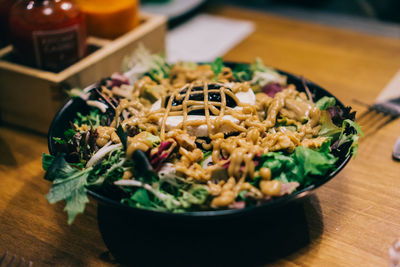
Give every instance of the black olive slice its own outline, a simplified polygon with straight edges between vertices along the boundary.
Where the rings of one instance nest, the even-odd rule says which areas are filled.
[[[219,91],[215,91],[224,85],[211,83],[212,84],[208,84],[208,91],[209,89],[208,97],[208,101],[213,102],[221,102],[221,96]],[[194,86],[191,90],[190,97],[189,95],[189,100],[204,102],[204,87],[199,85],[200,86]],[[178,97],[172,101],[172,106],[181,106],[184,100],[184,97],[188,89],[187,87],[179,91],[179,97]],[[229,95],[225,93],[226,101],[226,106],[233,108],[237,106],[236,101]],[[199,110],[194,110],[187,113],[190,115],[204,115],[204,110],[203,109]],[[167,107],[170,97],[171,96],[166,96],[164,103],[164,107]],[[225,87],[227,90],[231,91],[231,88]],[[216,106],[217,109],[220,109],[220,106]]]

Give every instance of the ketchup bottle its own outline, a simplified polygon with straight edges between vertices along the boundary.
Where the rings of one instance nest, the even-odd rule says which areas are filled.
[[[9,22],[10,37],[15,52],[22,63],[50,71],[57,72],[69,66],[80,59],[85,55],[87,50],[85,20],[84,16],[73,2],[69,0],[19,0],[12,7],[10,11]]]

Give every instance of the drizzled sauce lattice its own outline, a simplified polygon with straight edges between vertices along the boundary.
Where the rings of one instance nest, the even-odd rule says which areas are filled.
[[[211,83],[205,82],[202,84],[187,84],[182,88],[177,90],[162,100],[161,106],[165,108],[164,116],[161,125],[161,138],[163,139],[165,135],[166,121],[169,116],[183,116],[183,122],[176,127],[186,131],[188,126],[197,126],[204,124],[204,120],[188,120],[188,115],[204,115],[208,133],[211,137],[212,124],[209,116],[217,116],[218,118],[214,120],[214,124],[218,127],[225,115],[232,115],[233,108],[242,105],[230,88],[223,84],[217,83]]]

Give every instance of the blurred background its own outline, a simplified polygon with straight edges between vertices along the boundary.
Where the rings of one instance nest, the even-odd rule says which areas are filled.
[[[315,22],[367,32],[374,34],[400,38],[400,32],[399,28],[400,18],[400,1],[396,0],[221,0],[216,2],[258,9],[266,12]]]
[[[257,5],[258,7],[263,6],[270,8],[270,12],[282,12],[292,10],[301,9],[309,11],[326,12],[331,12],[339,14],[344,14],[375,19],[378,19],[386,21],[400,21],[399,12],[400,2],[396,0],[249,0],[245,1],[235,0],[222,2],[229,2],[238,4]]]
[[[106,3],[112,3],[112,5],[121,5],[126,2],[137,6],[140,1],[140,11],[165,15],[169,18],[169,29],[186,22],[196,14],[215,8],[219,5],[229,5],[246,8],[297,19],[360,31],[376,35],[400,38],[400,27],[398,27],[400,22],[400,0],[212,0],[140,0],[121,0],[117,1],[107,0],[71,0],[79,5],[80,8],[85,9],[95,7],[97,12],[101,11],[99,7]],[[16,0],[0,0],[0,46],[5,46],[4,38],[7,34],[8,18],[12,4],[19,2]],[[100,28],[98,19],[94,22],[89,18],[88,25],[89,29],[92,23],[103,31],[105,27],[102,23]],[[132,22],[127,29],[133,25],[138,24]],[[27,0],[19,0],[20,2],[30,2]],[[117,24],[121,26],[123,22],[118,22]],[[100,37],[105,37],[100,34],[96,35]],[[94,33],[89,30],[89,35]]]

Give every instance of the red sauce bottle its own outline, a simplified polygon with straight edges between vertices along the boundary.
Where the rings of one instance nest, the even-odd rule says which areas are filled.
[[[83,57],[86,53],[87,49],[85,19],[83,14],[73,2],[69,0],[19,0],[11,9],[9,19],[9,25],[11,41],[15,52],[21,61],[25,64],[34,66],[48,71],[58,72],[74,63]]]

